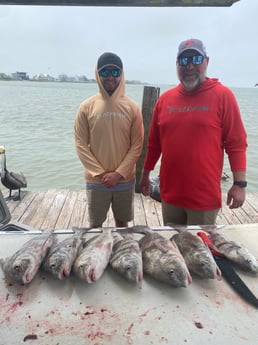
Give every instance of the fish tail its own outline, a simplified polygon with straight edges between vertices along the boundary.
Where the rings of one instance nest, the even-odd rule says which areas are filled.
[[[145,225],[137,225],[133,226],[131,228],[127,228],[132,230],[129,230],[133,233],[147,234],[150,230],[151,231],[150,227],[149,227]]]
[[[179,224],[171,222],[169,222],[163,225],[168,226],[172,228],[185,228],[186,226]]]
[[[88,230],[92,230],[91,229],[90,227],[81,227],[83,228],[77,227],[72,227],[72,232],[73,230],[74,234],[79,235],[77,236],[81,237],[88,232],[90,231]]]
[[[54,246],[57,242],[57,236],[58,235],[54,234],[55,229],[44,231],[43,229],[41,235],[46,235],[46,239],[42,242],[41,249],[41,253],[44,253],[44,257],[49,253],[50,249],[50,247]],[[51,241],[49,245],[49,243],[50,239]],[[43,257],[42,260],[44,259]]]
[[[74,233],[79,232],[84,232],[84,233],[89,231],[91,228],[89,227],[77,227],[74,226],[73,225],[72,230]]]
[[[217,225],[200,225],[200,228],[203,230],[208,233],[215,233],[218,229]],[[221,227],[222,226],[218,227],[221,228]]]
[[[45,234],[46,236],[47,234],[47,237],[45,241],[43,242],[46,243],[51,236],[56,237],[57,237],[54,233],[55,229],[53,228],[49,230],[42,230],[41,235]]]
[[[124,238],[130,236],[131,236],[136,232],[134,231],[133,230],[133,229],[129,227],[125,228],[117,229],[116,232],[122,236]]]
[[[174,223],[168,223],[166,224],[165,225],[165,226],[169,226],[170,227],[174,230],[178,231],[179,232],[187,231],[187,227],[188,226]]]

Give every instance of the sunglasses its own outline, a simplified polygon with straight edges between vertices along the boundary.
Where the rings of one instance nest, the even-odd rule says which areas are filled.
[[[121,69],[117,68],[111,68],[113,69],[107,68],[103,68],[103,69],[99,71],[99,76],[105,78],[110,76],[111,74],[112,76],[112,77],[116,78],[120,77],[122,72]]]
[[[184,67],[188,65],[191,61],[191,64],[195,65],[199,65],[203,63],[204,59],[204,56],[200,55],[196,55],[192,56],[179,56],[177,60],[179,65]]]

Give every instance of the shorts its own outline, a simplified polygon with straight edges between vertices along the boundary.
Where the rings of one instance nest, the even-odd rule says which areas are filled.
[[[111,205],[115,220],[118,220],[124,222],[128,222],[132,220],[134,216],[134,202],[133,204],[134,196],[134,187],[129,189],[118,191],[108,191],[98,190],[88,186],[86,188],[86,193],[88,205],[88,218],[89,224],[102,225],[106,219],[108,211]]]
[[[215,225],[217,216],[220,209],[206,210],[194,210],[186,208],[176,206],[162,202],[162,211],[163,221],[164,225],[171,223],[185,225]]]

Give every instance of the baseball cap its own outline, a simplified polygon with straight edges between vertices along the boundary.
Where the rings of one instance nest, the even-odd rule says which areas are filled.
[[[201,40],[191,38],[180,43],[178,50],[177,57],[187,50],[194,50],[201,54],[202,56],[206,56],[207,55],[206,48]]]
[[[109,66],[110,65],[114,66],[120,69],[124,68],[121,60],[119,56],[113,53],[109,52],[105,52],[98,58],[97,67],[98,71],[99,71],[105,67]]]

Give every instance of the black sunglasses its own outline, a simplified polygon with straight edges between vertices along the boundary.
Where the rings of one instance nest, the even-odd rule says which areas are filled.
[[[179,56],[177,60],[179,65],[184,67],[188,65],[190,62],[194,65],[198,65],[202,64],[204,60],[204,56],[200,55],[195,55],[193,56]]]
[[[121,76],[121,71],[122,73],[121,69],[117,68],[103,68],[103,69],[99,71],[99,76],[105,78],[110,76],[111,75],[113,76],[111,77],[117,78]]]

